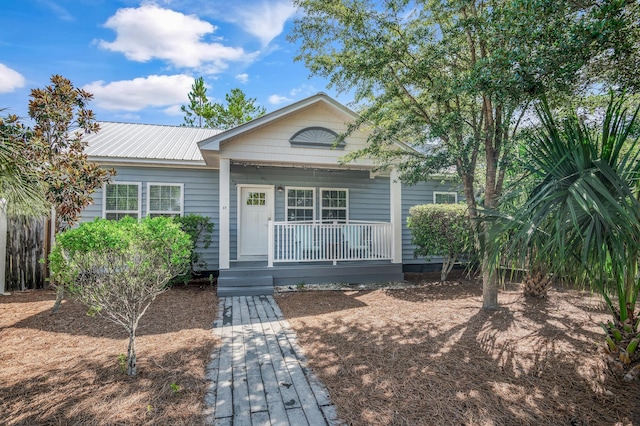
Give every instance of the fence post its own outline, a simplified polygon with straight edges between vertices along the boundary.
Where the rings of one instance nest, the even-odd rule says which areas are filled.
[[[6,200],[1,198],[0,203],[0,295],[7,295],[10,293],[5,293],[6,269],[7,245],[7,228]]]

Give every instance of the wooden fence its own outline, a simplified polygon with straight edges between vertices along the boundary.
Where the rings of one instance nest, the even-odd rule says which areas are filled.
[[[44,258],[45,243],[45,236],[47,232],[47,218],[29,219],[20,216],[8,216],[8,224],[6,270],[5,276],[6,282],[5,287],[7,291],[13,291],[42,288],[46,285],[45,266],[40,260]]]

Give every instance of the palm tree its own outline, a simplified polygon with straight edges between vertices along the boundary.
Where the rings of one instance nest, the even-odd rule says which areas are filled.
[[[42,216],[47,214],[49,205],[45,199],[42,187],[24,155],[25,142],[28,137],[28,130],[21,125],[16,116],[10,116],[6,118],[0,118],[0,198],[6,207],[8,214],[32,216]]]
[[[638,199],[640,169],[638,137],[634,138],[631,133],[639,110],[629,115],[622,98],[615,100],[612,95],[599,134],[593,131],[575,115],[561,123],[556,123],[546,102],[542,101],[536,110],[542,126],[529,140],[530,172],[537,182],[523,206],[510,216],[486,215],[493,222],[491,236],[486,248],[490,257],[497,259],[505,254],[520,263],[526,261],[532,265],[541,265],[552,274],[565,278],[569,275],[574,280],[584,280],[602,295],[614,319],[603,325],[609,355],[609,365],[631,381],[640,371],[640,351],[635,351],[640,341],[639,320],[636,303],[640,287],[638,264],[640,256],[640,203]]]

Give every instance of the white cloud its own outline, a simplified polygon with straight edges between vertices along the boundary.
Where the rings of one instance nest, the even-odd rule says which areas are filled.
[[[116,115],[116,118],[123,120],[130,121],[139,121],[141,118],[141,116],[137,114],[129,113],[125,113],[127,114],[120,114]]]
[[[163,110],[163,111],[166,115],[173,116],[181,116],[185,114],[180,110],[182,105],[178,104],[169,107]]]
[[[237,80],[242,83],[246,83],[248,81],[249,77],[250,76],[246,73],[242,73],[235,76],[236,80]]]
[[[102,81],[96,81],[86,85],[82,88],[93,94],[97,106],[109,110],[138,111],[148,107],[172,106],[176,104],[188,102],[188,94],[194,81],[193,77],[182,74],[177,75],[164,76],[153,75],[143,78],[106,83]]]
[[[270,95],[268,99],[269,103],[273,105],[279,105],[287,102],[291,102],[293,100],[284,96],[276,95]]]
[[[291,1],[286,0],[277,2],[267,1],[263,1],[250,7],[243,6],[236,9],[235,14],[239,19],[239,23],[245,31],[255,36],[261,41],[263,46],[267,45],[283,31],[285,22],[296,14],[296,9]]]
[[[140,7],[119,9],[115,14],[107,20],[104,26],[116,31],[116,39],[112,42],[98,40],[99,46],[105,49],[123,53],[128,59],[139,62],[144,62],[154,59],[165,60],[177,67],[190,68],[199,68],[211,74],[218,73],[227,68],[229,61],[250,61],[256,54],[248,54],[241,48],[226,46],[219,42],[206,42],[205,36],[212,35],[218,28],[208,22],[201,20],[196,15],[186,15],[169,9],[165,9],[153,3],[143,3]]]
[[[299,95],[302,95],[306,97],[314,95],[318,93],[318,91],[314,86],[306,84],[304,84],[300,86],[300,87],[292,89],[290,92],[290,96],[295,97]]]
[[[0,64],[0,93],[8,93],[18,88],[24,87],[25,83],[25,78],[18,72],[12,69],[1,63]]]

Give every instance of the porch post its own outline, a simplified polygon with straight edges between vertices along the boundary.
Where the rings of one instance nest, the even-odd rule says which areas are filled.
[[[390,175],[390,215],[392,230],[392,263],[402,263],[402,210],[401,187],[401,183],[399,178],[399,174],[396,168],[392,168]]]
[[[229,269],[230,259],[230,235],[229,231],[230,221],[230,211],[229,207],[230,203],[230,159],[220,158],[219,173],[219,260],[219,269]]]
[[[269,217],[268,224],[268,267],[273,267],[274,257],[274,222]]]

